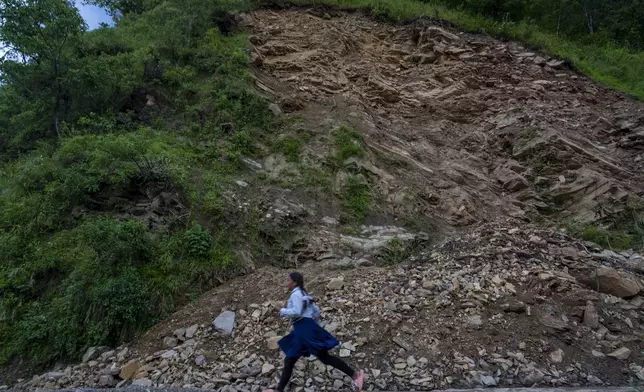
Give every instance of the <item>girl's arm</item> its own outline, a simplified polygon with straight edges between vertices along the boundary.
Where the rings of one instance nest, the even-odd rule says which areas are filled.
[[[290,318],[297,318],[302,316],[303,310],[303,298],[302,294],[300,290],[295,290],[291,295],[289,303],[291,305],[290,307],[281,309],[280,316]]]

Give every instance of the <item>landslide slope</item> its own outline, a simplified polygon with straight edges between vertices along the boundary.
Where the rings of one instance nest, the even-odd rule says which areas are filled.
[[[515,44],[463,33],[423,20],[401,25],[380,23],[363,15],[326,9],[259,10],[241,17],[250,34],[256,86],[275,102],[271,109],[285,120],[274,136],[275,146],[260,160],[244,159],[248,168],[270,184],[242,182],[226,196],[239,207],[241,218],[250,200],[260,200],[262,217],[257,224],[263,238],[273,237],[287,265],[302,269],[322,306],[326,326],[344,342],[338,354],[367,370],[369,390],[429,390],[449,387],[623,385],[632,377],[644,380],[641,357],[644,303],[640,295],[644,266],[638,249],[618,253],[575,239],[555,227],[566,220],[597,226],[626,216],[638,207],[643,191],[644,106],[621,94],[602,88],[558,61]],[[284,270],[266,266],[213,290],[153,328],[134,343],[116,348],[91,348],[82,364],[62,366],[14,385],[20,389],[125,385],[192,387],[229,391],[258,391],[275,383],[282,365],[275,341],[289,330],[275,312],[285,302]],[[298,391],[350,390],[346,379],[316,362],[301,360],[293,380]],[[235,312],[233,336],[213,330],[210,323],[224,311]],[[551,229],[530,221],[555,223]]]

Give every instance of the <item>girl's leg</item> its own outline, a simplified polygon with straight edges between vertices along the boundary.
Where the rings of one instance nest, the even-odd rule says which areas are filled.
[[[325,364],[333,367],[341,371],[350,377],[351,377],[358,392],[362,391],[364,386],[364,372],[361,370],[356,371],[353,369],[341,359],[330,355],[327,351],[319,352],[317,356],[319,360]]]
[[[283,392],[285,389],[292,375],[293,369],[295,365],[299,358],[297,357],[286,357],[284,361],[284,367],[278,386],[276,390],[279,392]]]
[[[323,351],[318,353],[317,357],[320,361],[326,365],[331,366],[341,371],[353,379],[357,372],[347,364],[341,359],[330,355],[327,351]]]

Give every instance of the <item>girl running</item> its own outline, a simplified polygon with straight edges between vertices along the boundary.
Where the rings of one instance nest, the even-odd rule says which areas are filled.
[[[287,307],[280,310],[280,315],[290,320],[293,327],[291,333],[279,341],[279,345],[286,355],[283,372],[276,390],[268,390],[264,392],[283,392],[292,375],[293,369],[299,358],[314,355],[323,363],[341,371],[351,378],[358,391],[362,391],[364,383],[364,372],[360,370],[356,371],[339,358],[330,355],[328,351],[339,345],[339,341],[315,322],[319,315],[319,308],[315,305],[312,297],[308,295],[304,287],[304,280],[302,274],[295,272],[288,275],[287,285],[291,293]]]

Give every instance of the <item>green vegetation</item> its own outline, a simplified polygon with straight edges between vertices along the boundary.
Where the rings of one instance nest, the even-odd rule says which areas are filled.
[[[333,157],[333,165],[341,167],[347,159],[354,157],[359,158],[364,157],[366,153],[362,139],[359,133],[344,126],[343,126],[333,132],[332,134],[337,151]]]
[[[551,54],[567,60],[577,69],[595,80],[613,88],[624,91],[640,99],[644,98],[644,5],[641,0],[621,0],[606,2],[595,0],[427,0],[293,0],[300,4],[328,4],[345,8],[370,10],[372,14],[383,19],[399,21],[425,17],[437,18],[448,21],[467,31],[484,33],[503,39],[517,39],[532,47],[542,49]]]
[[[258,145],[276,122],[266,103],[249,84],[248,41],[244,34],[230,35],[230,17],[225,10],[245,9],[245,1],[106,1],[121,16],[116,26],[88,32],[72,3],[64,0],[2,0],[0,37],[7,51],[0,64],[0,223],[0,362],[21,356],[36,364],[45,364],[61,358],[77,358],[89,345],[116,345],[131,338],[193,297],[240,271],[234,250],[240,240],[236,233],[242,231],[221,191],[242,173],[241,157],[259,155]]]
[[[574,222],[568,222],[565,226],[569,233],[582,239],[596,243],[605,248],[618,250],[635,249],[640,249],[644,248],[644,206],[640,205],[629,205],[625,212],[607,217],[603,226],[589,225],[581,225]]]
[[[370,187],[366,180],[360,175],[349,175],[341,193],[343,211],[351,222],[358,223],[362,223],[371,209],[373,202]]]

